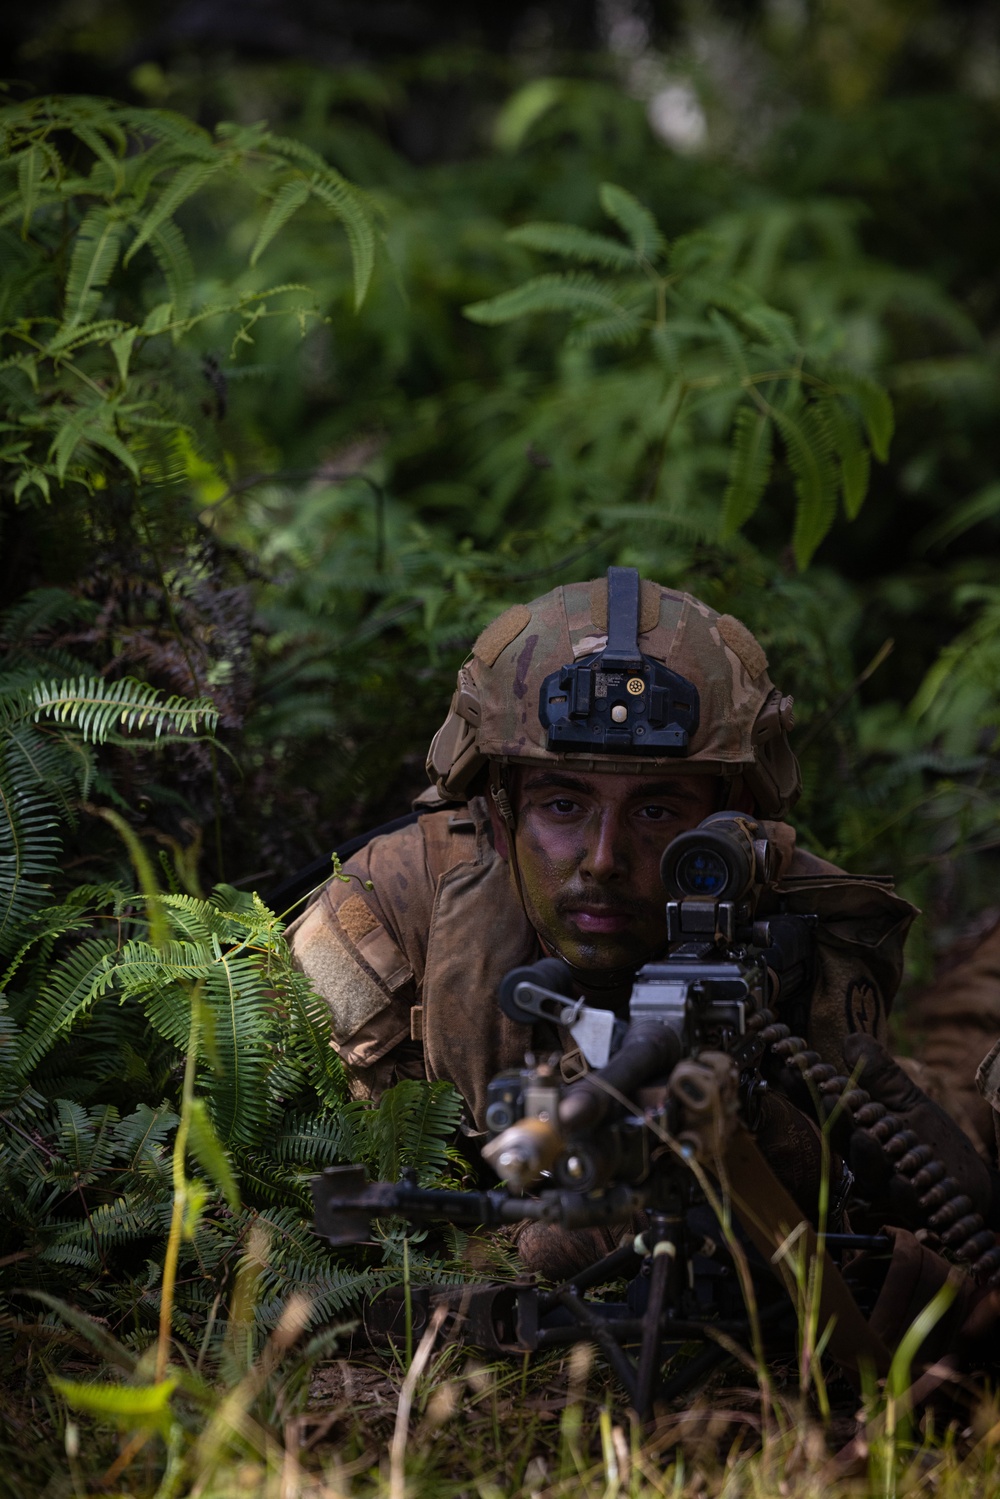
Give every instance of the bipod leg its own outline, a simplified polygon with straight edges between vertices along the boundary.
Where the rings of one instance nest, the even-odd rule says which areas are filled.
[[[676,1216],[651,1211],[649,1228],[644,1236],[651,1247],[652,1258],[649,1297],[644,1319],[643,1333],[636,1379],[634,1410],[640,1421],[647,1422],[651,1414],[654,1386],[661,1362],[663,1314],[668,1292],[676,1282],[679,1231],[682,1221]]]
[[[557,1304],[562,1305],[587,1332],[587,1341],[591,1341],[601,1350],[625,1391],[631,1404],[635,1405],[636,1380],[634,1367],[628,1356],[615,1340],[606,1322],[572,1289],[556,1291],[554,1298]]]

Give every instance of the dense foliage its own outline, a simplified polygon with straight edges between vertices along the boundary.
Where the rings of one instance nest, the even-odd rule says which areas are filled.
[[[3,1331],[13,1358],[59,1317],[31,1288],[98,1313],[130,1367],[167,1321],[198,1361],[230,1355],[233,1322],[274,1328],[290,1290],[306,1289],[319,1322],[379,1279],[378,1255],[334,1264],[307,1236],[307,1176],[321,1162],[363,1156],[383,1170],[448,1171],[449,1095],[406,1085],[377,1114],[349,1102],[318,1003],[289,962],[282,920],[265,899],[300,863],[408,806],[459,662],[484,622],[506,604],[621,562],[747,619],[796,704],[806,793],[795,817],[804,840],[851,867],[894,873],[929,913],[913,944],[913,971],[1000,893],[996,860],[1000,603],[994,561],[998,516],[995,98],[982,90],[895,84],[872,37],[845,41],[828,16],[789,44],[776,20],[742,31],[709,10],[671,54],[616,43],[608,55],[449,53],[357,68],[244,62],[137,68],[117,100],[34,96],[0,110],[0,570],[5,604],[0,679],[0,1063]],[[708,142],[669,145],[653,127],[678,69],[701,88]],[[728,45],[754,85],[724,93],[711,74]],[[429,153],[412,149],[420,120],[446,122]],[[768,86],[785,102],[765,123],[754,117]]]

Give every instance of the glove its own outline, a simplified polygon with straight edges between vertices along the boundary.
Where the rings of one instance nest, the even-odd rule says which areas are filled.
[[[960,1127],[910,1079],[883,1046],[872,1037],[861,1033],[850,1035],[842,1046],[847,1071],[853,1075],[860,1063],[857,1084],[898,1119],[904,1128],[912,1131],[920,1145],[927,1146],[955,1184],[954,1195],[965,1195],[990,1228],[1000,1225],[1000,1177],[983,1162]],[[905,1176],[894,1171],[894,1161],[903,1153],[893,1141],[880,1142],[868,1129],[857,1127],[850,1135],[848,1158],[861,1192],[881,1214],[883,1203],[888,1207],[887,1220],[908,1228],[924,1227],[929,1213],[919,1205],[920,1194]]]

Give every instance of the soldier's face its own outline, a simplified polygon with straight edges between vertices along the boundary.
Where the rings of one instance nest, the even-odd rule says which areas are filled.
[[[673,837],[694,827],[719,806],[720,782],[713,777],[672,772],[641,775],[578,772],[543,767],[517,770],[513,787],[516,816],[516,850],[527,914],[544,942],[577,969],[595,971],[635,967],[658,955],[665,943],[665,893],[659,874],[661,856]],[[498,851],[506,857],[506,839],[495,821]]]

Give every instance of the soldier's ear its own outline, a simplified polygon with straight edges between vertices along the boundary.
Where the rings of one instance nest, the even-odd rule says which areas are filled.
[[[493,843],[497,853],[506,863],[509,858],[508,833],[507,828],[497,809],[492,795],[488,790],[486,798],[492,833]]]

